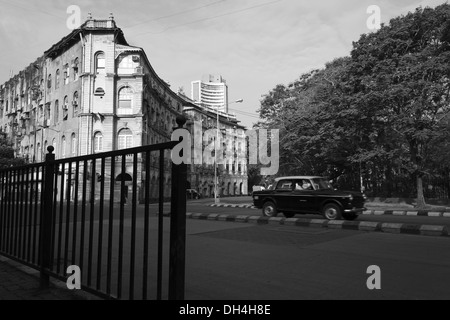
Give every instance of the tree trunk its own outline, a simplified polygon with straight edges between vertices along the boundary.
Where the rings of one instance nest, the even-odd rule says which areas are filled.
[[[450,169],[448,168],[446,168],[445,171],[445,177],[447,193],[447,199],[450,199]]]
[[[417,208],[422,209],[424,209],[426,205],[423,191],[422,176],[418,174],[416,178],[417,184]]]
[[[388,197],[392,197],[393,195],[393,181],[391,167],[388,162],[385,168],[385,177],[387,193],[386,196]],[[399,197],[398,193],[397,195],[396,193],[395,197]]]

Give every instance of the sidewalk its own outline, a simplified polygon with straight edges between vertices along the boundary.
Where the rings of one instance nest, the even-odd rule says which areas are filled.
[[[7,258],[0,256],[0,300],[93,300],[97,298],[80,290],[76,291],[70,290],[61,281],[51,280],[50,289],[40,289],[40,285],[39,272]]]

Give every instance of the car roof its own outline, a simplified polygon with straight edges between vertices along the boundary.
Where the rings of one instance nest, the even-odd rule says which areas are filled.
[[[276,182],[280,180],[287,179],[305,179],[322,178],[326,178],[322,176],[285,176],[283,177],[279,177],[274,180]]]

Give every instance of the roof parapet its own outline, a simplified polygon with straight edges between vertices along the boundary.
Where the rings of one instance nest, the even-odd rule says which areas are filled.
[[[117,28],[115,21],[112,19],[104,20],[100,20],[88,19],[82,26],[81,28],[98,29],[113,29]]]

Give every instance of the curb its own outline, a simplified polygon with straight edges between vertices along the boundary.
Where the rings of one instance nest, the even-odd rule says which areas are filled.
[[[216,207],[220,207],[237,208],[242,208],[257,209],[259,209],[252,205],[242,204],[210,204],[205,206]]]
[[[446,226],[432,225],[423,225],[403,223],[391,223],[360,221],[334,220],[319,219],[297,218],[271,217],[257,216],[250,216],[226,214],[192,213],[187,213],[187,218],[202,220],[211,220],[254,224],[259,225],[281,225],[305,227],[325,228],[332,229],[341,229],[363,231],[372,231],[388,233],[417,235],[434,236],[450,236],[449,230]]]
[[[450,212],[436,211],[431,211],[419,210],[415,211],[409,210],[380,210],[370,209],[365,211],[361,214],[366,215],[382,215],[411,216],[420,216],[441,217],[450,217]]]
[[[431,211],[419,210],[415,211],[407,210],[384,210],[368,209],[361,214],[364,215],[388,215],[405,216],[403,215],[412,216],[420,216],[441,217],[450,217],[450,212],[440,211]],[[238,208],[259,209],[254,206],[246,204],[208,204],[205,206],[215,207]]]

